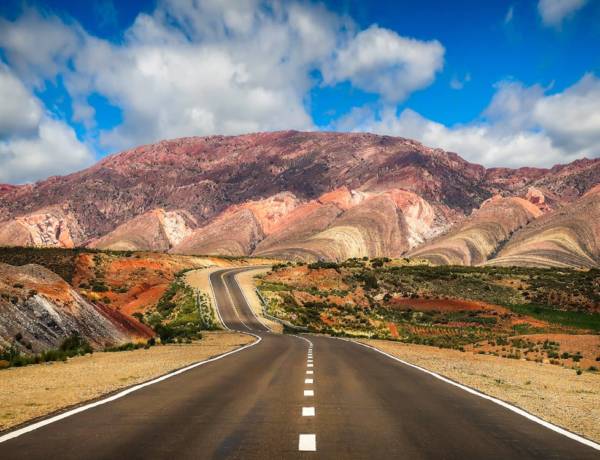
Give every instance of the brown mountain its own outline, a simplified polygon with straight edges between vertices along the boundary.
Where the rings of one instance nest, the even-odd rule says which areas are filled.
[[[543,214],[541,210],[529,201],[519,197],[505,198],[498,195],[484,202],[480,210],[474,212],[441,237],[420,246],[409,254],[412,257],[426,259],[438,264],[478,265],[493,257],[498,248],[510,238],[514,232],[529,224],[529,222]]]
[[[321,257],[335,260],[355,256],[397,256],[444,244],[454,245],[463,237],[463,252],[434,259],[441,262],[480,263],[495,255],[523,227],[538,213],[553,214],[578,202],[584,194],[600,182],[600,160],[583,160],[549,169],[523,168],[516,170],[501,168],[488,169],[465,161],[456,154],[433,149],[408,139],[365,134],[287,131],[228,137],[218,136],[177,139],[138,148],[107,157],[89,169],[63,177],[55,177],[29,185],[3,188],[0,194],[0,245],[88,246],[117,249],[145,249],[175,253],[249,255],[314,260]],[[480,207],[494,195],[527,201],[507,200]],[[479,248],[468,247],[467,240],[479,241]],[[467,231],[476,236],[461,237],[459,233]]]
[[[600,186],[596,186],[581,198],[555,212],[547,213],[518,232],[514,237],[509,240],[504,248],[493,260],[487,263],[500,265],[551,266],[577,266],[588,267],[600,265]]]

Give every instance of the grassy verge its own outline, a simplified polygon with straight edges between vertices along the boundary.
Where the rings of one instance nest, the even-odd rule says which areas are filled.
[[[560,310],[534,305],[505,305],[513,312],[528,316],[555,324],[582,329],[588,329],[600,334],[600,315],[577,311],[570,311]]]

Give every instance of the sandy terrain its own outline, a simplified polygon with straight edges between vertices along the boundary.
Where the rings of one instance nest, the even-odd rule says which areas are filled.
[[[210,286],[209,275],[213,272],[227,267],[211,267],[192,271],[185,274],[185,282],[194,288],[198,288],[201,294],[208,295],[210,307],[213,310],[214,316],[217,320],[217,324],[220,324],[219,317],[215,306],[215,302],[212,290]]]
[[[147,350],[142,349],[134,351],[110,353],[99,353],[71,359],[66,363],[52,363],[21,368],[11,368],[0,371],[0,430],[5,430],[20,424],[108,394],[127,387],[147,381],[175,370],[219,355],[253,342],[254,338],[246,335],[221,331],[217,332],[203,332],[204,337],[201,341],[186,345],[155,346]]]
[[[256,284],[254,278],[254,276],[267,273],[271,268],[264,268],[256,270],[240,273],[237,277],[238,282],[244,293],[248,302],[255,314],[259,317],[261,322],[277,333],[283,333],[283,325],[268,319],[263,316],[263,305],[255,291]]]
[[[521,408],[543,419],[597,442],[600,442],[600,426],[598,419],[600,412],[600,374],[585,372],[578,376],[574,370],[552,365],[501,358],[493,356],[475,355],[452,350],[423,346],[372,340],[359,340],[408,362],[417,365]]]

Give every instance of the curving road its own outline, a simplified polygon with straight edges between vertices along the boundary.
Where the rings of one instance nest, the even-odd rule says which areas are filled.
[[[260,342],[222,359],[210,362],[168,379],[145,387],[114,401],[89,409],[33,431],[0,443],[0,459],[273,459],[296,458],[355,459],[599,459],[600,451],[553,431],[514,412],[361,345],[345,341],[312,336],[298,337],[273,334],[253,315],[233,276],[246,268],[221,270],[210,275],[220,315],[227,328],[256,335]]]

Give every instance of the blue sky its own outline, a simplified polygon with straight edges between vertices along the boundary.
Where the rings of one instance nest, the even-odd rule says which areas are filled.
[[[196,135],[231,134],[282,129],[364,131],[414,138],[429,146],[457,152],[466,159],[490,167],[550,166],[600,154],[600,0],[474,1],[381,1],[334,0],[323,3],[294,0],[247,0],[75,1],[43,0],[26,2],[9,0],[0,5],[0,182],[23,183],[80,170],[106,155],[163,139]]]

